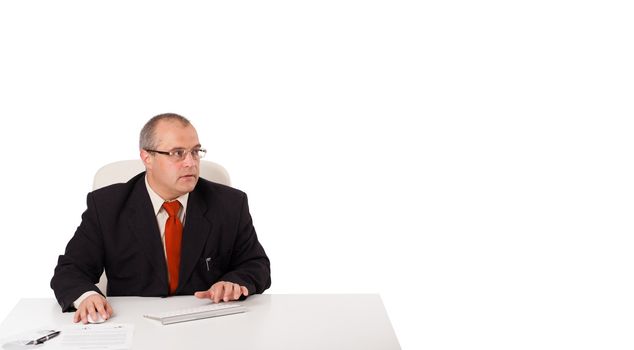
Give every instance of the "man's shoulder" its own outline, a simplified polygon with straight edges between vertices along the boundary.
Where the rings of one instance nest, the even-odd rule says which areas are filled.
[[[242,191],[232,187],[222,184],[210,181],[200,177],[194,191],[199,192],[202,194],[213,194],[217,196],[225,196],[230,197],[243,198],[246,194]]]
[[[220,215],[228,215],[238,213],[239,214],[247,200],[246,194],[242,191],[229,186],[199,178],[198,182],[195,188],[190,194],[188,205],[202,205],[208,208],[212,208],[211,212],[214,212]]]

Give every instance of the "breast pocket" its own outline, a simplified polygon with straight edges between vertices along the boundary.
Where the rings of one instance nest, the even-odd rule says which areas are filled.
[[[204,277],[205,280],[209,283],[214,283],[218,281],[222,276],[228,272],[229,261],[231,256],[231,251],[220,254],[217,254],[202,258],[199,263],[199,270]]]

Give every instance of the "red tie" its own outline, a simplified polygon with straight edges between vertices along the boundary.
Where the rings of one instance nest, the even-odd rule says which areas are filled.
[[[173,295],[177,289],[179,276],[179,269],[181,250],[182,232],[183,230],[181,222],[178,216],[178,212],[180,208],[180,201],[173,201],[171,202],[164,202],[163,206],[169,215],[165,225],[165,242],[167,261],[169,280],[169,289],[170,295]]]

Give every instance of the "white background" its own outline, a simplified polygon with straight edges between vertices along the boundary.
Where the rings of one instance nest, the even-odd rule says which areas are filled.
[[[0,4],[0,136],[1,172],[0,318],[4,318],[21,297],[53,297],[48,284],[58,257],[79,223],[95,171],[106,162],[137,157],[137,135],[144,122],[157,113],[176,112],[191,118],[210,157],[230,170],[234,186],[247,192],[258,235],[272,261],[272,293],[380,293],[403,349],[527,349],[632,348],[634,320],[633,245],[634,180],[632,124],[634,87],[633,12],[627,1],[336,1],[226,1],[213,4],[113,1],[97,5],[82,1],[5,1]]]

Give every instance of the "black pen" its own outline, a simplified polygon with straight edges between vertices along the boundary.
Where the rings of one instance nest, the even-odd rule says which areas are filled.
[[[60,331],[52,331],[52,333],[42,337],[35,340],[29,341],[31,342],[26,343],[26,345],[38,345],[44,343],[44,342],[57,336],[60,334]]]

